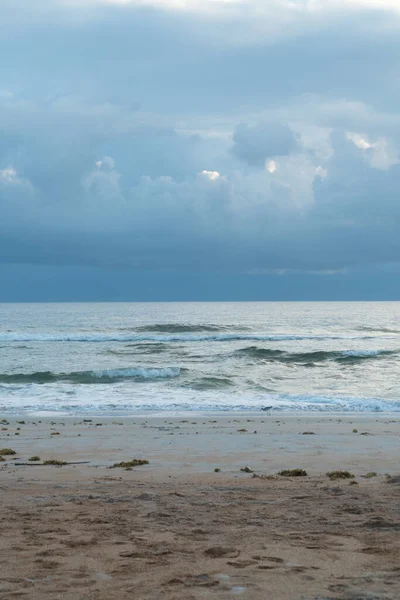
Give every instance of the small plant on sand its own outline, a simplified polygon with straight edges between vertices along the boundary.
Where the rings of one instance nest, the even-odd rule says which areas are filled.
[[[33,456],[28,459],[31,462],[37,462],[41,460],[39,456]]]
[[[144,459],[131,459],[133,460],[117,463],[116,463],[109,468],[117,468],[130,469],[134,467],[149,464],[149,461]]]
[[[349,483],[349,485],[359,485],[357,481],[353,480],[352,479]]]
[[[358,433],[358,429],[353,429],[352,432],[354,433]]]
[[[49,459],[51,460],[46,460],[42,463],[45,465],[61,466],[69,464],[65,461],[64,461],[53,459]]]
[[[4,460],[3,456],[0,455],[0,462],[5,462],[5,458]]]
[[[8,456],[15,455],[16,453],[15,451],[9,448],[2,448],[4,449],[0,449],[0,455],[3,456]]]
[[[216,473],[218,473],[222,470],[219,468],[215,468],[214,471]]]
[[[375,472],[370,472],[365,475],[361,477],[366,478],[368,478],[366,479],[372,478],[377,476],[377,473]]]
[[[278,473],[281,476],[290,477],[294,477],[307,476],[307,472],[304,469],[298,468],[294,469],[288,470],[283,470]]]
[[[331,480],[346,479],[353,479],[354,477],[355,476],[348,471],[336,470],[338,471],[334,471],[326,473],[327,477]]]
[[[238,429],[237,432],[242,433],[246,433],[247,431],[247,429],[243,428],[242,429]]]
[[[315,433],[311,431],[306,431],[301,434],[303,435],[315,435]]]
[[[25,425],[25,421],[17,421],[18,424]]]

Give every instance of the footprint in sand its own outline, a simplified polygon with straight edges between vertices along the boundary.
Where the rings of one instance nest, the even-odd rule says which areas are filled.
[[[226,563],[230,566],[232,566],[236,568],[245,568],[251,565],[257,564],[255,563],[258,561],[252,560],[251,559],[249,560],[229,561]]]
[[[217,546],[206,549],[204,552],[205,555],[212,558],[219,558],[224,557],[235,558],[240,555],[240,550],[233,548],[218,546]]]
[[[198,575],[190,575],[183,578],[174,578],[168,581],[167,585],[183,585],[189,587],[211,587],[218,586],[220,583],[206,574],[200,574]]]
[[[267,561],[275,563],[284,563],[284,559],[277,557],[265,556],[259,555],[255,555],[251,557],[256,561]]]

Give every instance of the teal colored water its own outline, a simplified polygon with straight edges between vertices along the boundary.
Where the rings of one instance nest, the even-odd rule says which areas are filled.
[[[123,303],[89,304],[0,304],[0,409],[2,413],[13,412],[61,411],[73,414],[84,412],[118,413],[202,410],[256,410],[267,405],[286,410],[343,411],[400,411],[400,303]]]

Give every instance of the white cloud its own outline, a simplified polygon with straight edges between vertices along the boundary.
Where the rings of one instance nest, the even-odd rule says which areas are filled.
[[[325,168],[319,165],[318,167],[317,165],[315,172],[317,176],[323,178],[327,176],[328,172],[329,171]]]
[[[270,160],[266,162],[266,170],[270,172],[270,173],[274,173],[278,169],[278,165],[276,161],[274,160]]]
[[[113,170],[115,166],[115,162],[111,157],[107,156],[105,156],[100,160],[96,161],[96,167],[99,169],[109,170]]]
[[[87,193],[84,197],[83,205],[87,211],[88,206],[92,206],[97,211],[101,208],[99,201],[103,204],[106,211],[109,204],[115,205],[115,201],[119,202],[123,201],[122,194],[120,188],[120,175],[115,168],[115,162],[111,157],[107,156],[100,160],[95,162],[96,168],[82,178],[82,186]],[[101,221],[104,216],[100,215]]]
[[[17,180],[17,174],[14,168],[10,166],[2,170],[0,170],[0,179],[4,181],[9,183],[13,182]]]
[[[0,186],[1,184],[7,188],[12,189],[12,191],[18,190],[29,195],[33,190],[31,183],[29,180],[19,175],[16,170],[13,166],[9,166],[3,169],[0,169]],[[4,193],[4,187],[3,190]]]
[[[377,145],[370,142],[364,137],[360,134],[352,132],[348,132],[346,135],[347,139],[348,139],[354,143],[357,148],[364,150],[369,149],[374,147]]]
[[[367,136],[352,132],[348,132],[346,135],[347,139],[354,143],[357,148],[363,151],[366,159],[373,168],[386,170],[399,162],[399,153],[393,142],[382,137],[370,142]]]
[[[216,171],[211,171],[203,170],[200,175],[207,179],[211,181],[215,181],[219,179],[220,177],[220,173]]]

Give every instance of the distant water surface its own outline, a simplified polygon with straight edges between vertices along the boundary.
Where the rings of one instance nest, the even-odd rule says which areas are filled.
[[[284,410],[341,411],[400,411],[400,303],[383,303],[103,303],[67,304],[0,304],[0,409],[2,413],[57,411],[77,413],[125,414],[131,412],[253,410],[268,405]]]

